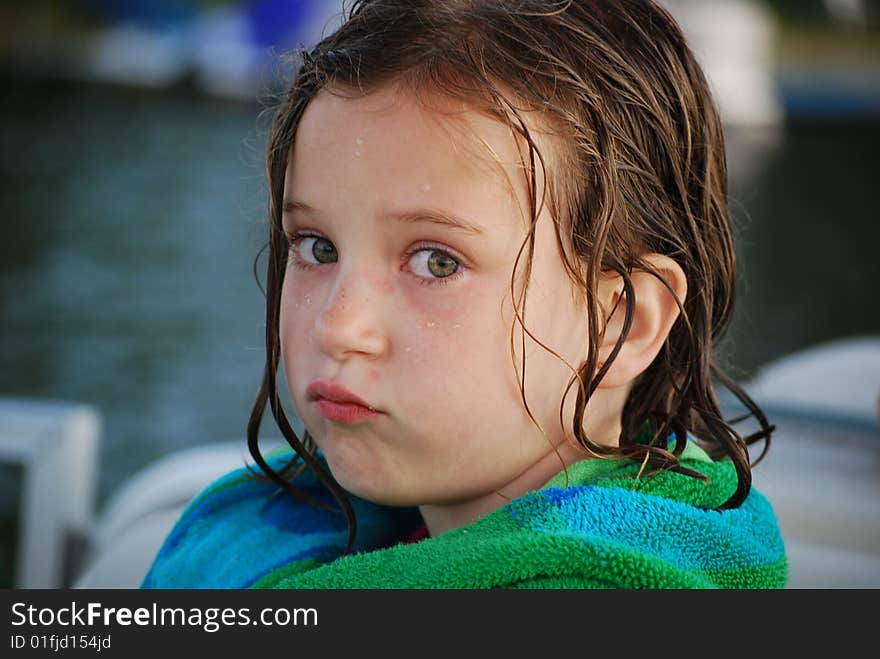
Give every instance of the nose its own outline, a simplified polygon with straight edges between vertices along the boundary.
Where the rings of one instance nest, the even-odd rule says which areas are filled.
[[[313,341],[321,351],[337,361],[344,361],[355,356],[375,358],[385,353],[388,347],[388,337],[379,306],[378,296],[358,273],[353,272],[347,275],[342,275],[335,281],[325,304],[315,319],[313,330]]]

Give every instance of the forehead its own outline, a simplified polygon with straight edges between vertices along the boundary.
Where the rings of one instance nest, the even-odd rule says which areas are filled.
[[[325,88],[309,103],[300,121],[291,154],[285,188],[290,192],[335,175],[337,185],[346,185],[345,174],[353,171],[347,165],[376,158],[378,149],[385,156],[381,161],[387,176],[403,182],[418,176],[425,178],[456,179],[464,185],[492,185],[514,204],[525,219],[527,206],[526,171],[529,160],[525,141],[513,133],[509,126],[468,104],[441,94],[413,94],[391,83],[365,95],[343,88]],[[535,121],[528,117],[527,124],[546,161],[550,147]],[[541,168],[537,166],[538,191],[543,183]],[[321,161],[332,166],[322,170]]]
[[[413,94],[394,84],[390,84],[364,95],[345,88],[331,87],[322,89],[309,104],[300,122],[297,133],[297,142],[309,146],[323,147],[328,143],[353,132],[358,132],[363,140],[367,138],[388,138],[391,131],[412,142],[413,146],[425,145],[444,151],[449,150],[462,156],[461,166],[469,167],[495,159],[487,158],[487,151],[496,153],[505,165],[513,165],[515,152],[511,132],[499,122],[454,99],[436,94]]]

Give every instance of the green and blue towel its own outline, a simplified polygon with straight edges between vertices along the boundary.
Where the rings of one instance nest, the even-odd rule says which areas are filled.
[[[668,471],[636,478],[640,465],[629,459],[588,459],[568,467],[568,484],[562,471],[542,488],[524,495],[471,524],[416,542],[405,542],[423,523],[417,508],[385,507],[351,496],[359,524],[354,553],[342,556],[349,535],[344,515],[300,501],[270,482],[255,481],[243,467],[217,480],[190,503],[166,539],[143,582],[142,588],[776,588],[786,585],[787,567],[784,546],[771,505],[754,487],[740,508],[720,511],[713,510],[730,497],[736,486],[736,472],[729,460],[714,462],[691,440],[682,455],[682,464],[707,476],[708,481]],[[297,476],[293,484],[332,507],[335,500],[308,470]],[[268,459],[276,471],[293,456],[289,451]]]

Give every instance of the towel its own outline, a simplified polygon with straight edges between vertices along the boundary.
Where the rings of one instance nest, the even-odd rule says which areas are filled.
[[[190,502],[164,542],[142,584],[143,588],[778,588],[786,585],[787,567],[784,545],[771,505],[755,488],[737,509],[714,511],[736,488],[736,473],[730,460],[713,461],[694,441],[688,441],[680,462],[708,477],[708,483],[689,475],[666,471],[637,477],[640,465],[631,459],[588,459],[570,466],[539,489],[526,493],[473,523],[413,542],[423,521],[417,508],[387,507],[351,497],[359,525],[353,553],[342,556],[349,533],[343,514],[303,502],[269,482],[255,481],[243,467],[219,479]],[[334,499],[307,469],[293,481],[313,497],[334,507]],[[288,450],[267,460],[276,471],[293,456]]]

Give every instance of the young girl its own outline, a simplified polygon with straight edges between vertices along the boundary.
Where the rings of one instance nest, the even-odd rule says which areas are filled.
[[[751,487],[749,443],[772,432],[759,408],[713,364],[712,349],[731,317],[735,277],[722,130],[704,78],[672,17],[648,1],[456,0],[356,0],[342,26],[308,53],[275,118],[268,150],[271,219],[267,281],[267,367],[248,427],[249,448],[262,473],[243,469],[223,477],[192,502],[170,534],[144,581],[144,587],[782,587],[787,577],[783,544],[769,503]],[[719,412],[712,376],[730,388],[758,419],[762,431],[743,438]],[[266,404],[293,450],[264,458],[258,449],[258,432]],[[282,362],[290,398],[305,431],[300,439],[286,417],[276,382]]]

